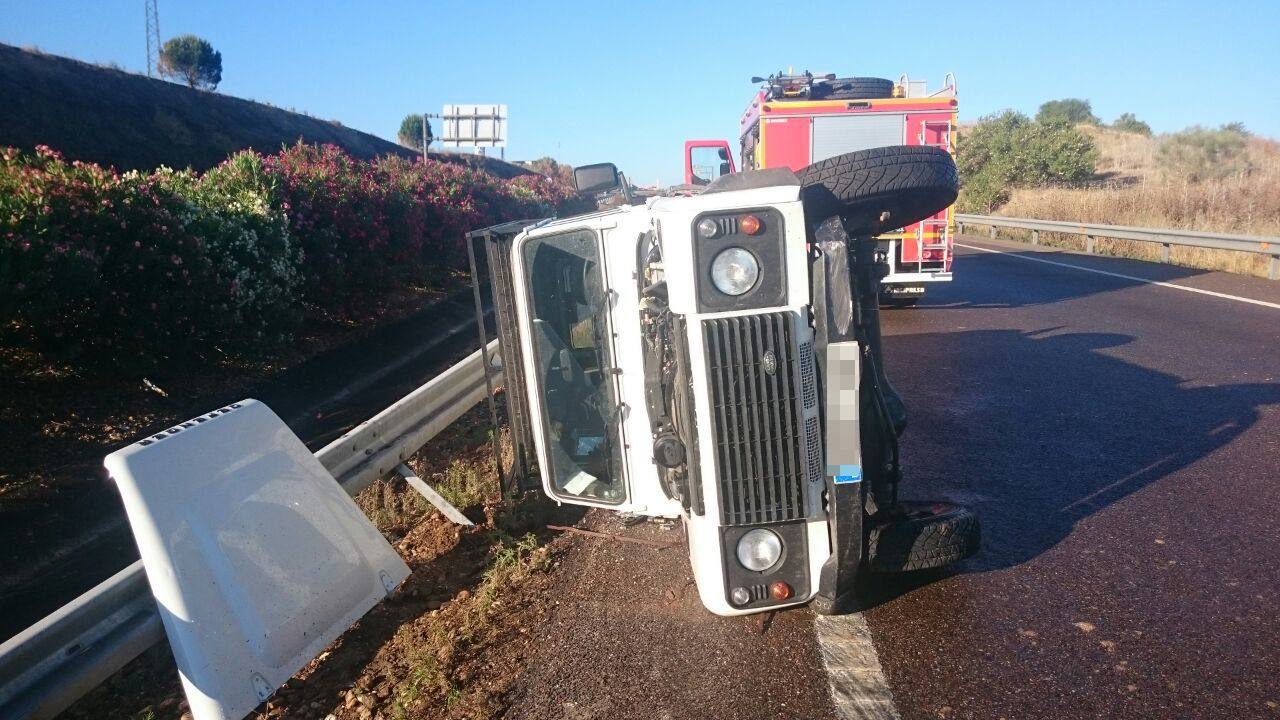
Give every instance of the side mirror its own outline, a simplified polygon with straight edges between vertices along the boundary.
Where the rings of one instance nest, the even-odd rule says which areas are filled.
[[[582,194],[594,194],[618,188],[621,184],[619,172],[613,163],[591,164],[574,168],[574,184],[577,191]]]

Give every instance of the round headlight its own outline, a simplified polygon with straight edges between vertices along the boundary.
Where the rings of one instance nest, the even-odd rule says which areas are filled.
[[[754,287],[759,277],[759,265],[755,256],[744,248],[732,247],[722,251],[714,258],[711,268],[711,278],[716,288],[727,295],[736,296],[742,295]]]
[[[743,535],[738,542],[736,550],[737,557],[741,565],[748,570],[759,572],[766,570],[777,563],[782,553],[782,542],[779,536],[770,530],[756,528]]]

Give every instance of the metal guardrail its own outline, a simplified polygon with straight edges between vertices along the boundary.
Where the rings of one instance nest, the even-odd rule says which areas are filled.
[[[1086,240],[1086,252],[1093,253],[1095,249],[1095,239],[1101,237],[1155,243],[1161,245],[1161,261],[1169,262],[1170,247],[1174,245],[1250,253],[1269,256],[1268,278],[1280,281],[1280,237],[1257,236],[1111,225],[963,214],[955,214],[957,230],[963,234],[965,225],[977,225],[991,228],[991,236],[995,236],[998,228],[1011,228],[1031,231],[1031,245],[1039,244],[1039,232],[1046,232],[1084,236]]]
[[[166,636],[140,559],[0,646],[0,720],[52,718]],[[391,473],[431,439],[488,395],[482,350],[477,351],[314,454],[352,496],[378,478]],[[496,339],[486,349],[495,366],[499,364]]]

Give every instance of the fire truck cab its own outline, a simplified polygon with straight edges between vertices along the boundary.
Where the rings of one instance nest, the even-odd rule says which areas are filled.
[[[742,170],[785,167],[797,171],[814,163],[849,152],[894,145],[939,147],[953,154],[958,105],[954,78],[948,73],[941,89],[930,92],[925,81],[902,76],[896,83],[888,79],[779,74],[752,80],[762,84],[740,118],[739,155]],[[951,206],[928,218],[877,237],[880,250],[889,267],[889,275],[882,280],[882,298],[890,304],[910,305],[923,296],[927,283],[952,280],[954,221]],[[690,140],[685,143],[685,183],[702,186],[736,170],[729,143],[723,140]]]

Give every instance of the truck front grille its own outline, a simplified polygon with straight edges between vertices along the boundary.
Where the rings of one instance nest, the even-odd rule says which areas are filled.
[[[786,311],[703,321],[709,387],[722,521],[727,526],[789,521],[804,517],[804,486],[806,451],[800,403],[801,384],[794,333],[795,315]]]

